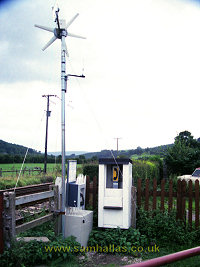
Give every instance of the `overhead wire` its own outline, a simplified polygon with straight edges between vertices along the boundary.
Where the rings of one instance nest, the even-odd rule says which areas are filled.
[[[105,144],[109,143],[108,142],[107,138],[105,136],[100,123],[95,114],[95,112],[92,106],[91,105],[90,101],[89,101],[85,92],[84,93],[84,88],[82,87],[80,82],[78,78],[76,76],[75,79],[77,82],[79,86],[80,92],[82,95],[89,109],[91,114],[92,114],[93,118],[96,123],[96,124],[98,127],[103,139],[104,139]],[[119,169],[119,171],[123,179],[123,173],[122,173],[116,158],[112,150],[110,149],[108,149],[110,152],[113,159],[115,163]],[[74,69],[70,60],[70,58],[68,58],[68,61],[73,72],[75,73]]]
[[[59,112],[57,112],[56,119],[56,126],[57,132],[55,140],[55,151],[58,151],[57,147],[58,145],[58,136],[59,136],[58,132],[60,131],[60,127],[58,127],[59,123]],[[57,175],[58,168],[57,170],[56,166],[57,162],[56,161],[57,156],[55,153],[55,161],[54,165],[56,170],[56,177]],[[60,100],[59,103],[61,100],[61,98],[56,95],[56,97]]]
[[[14,188],[14,192],[15,192],[17,185],[21,176],[21,172],[22,174],[23,167],[25,163],[28,152],[31,147],[33,147],[33,141],[32,144],[28,147],[27,148],[27,149],[24,156],[22,164],[20,170],[16,183]],[[42,117],[39,124],[39,127],[36,128],[34,133],[36,133],[36,131],[40,129],[40,126],[44,118],[45,110],[42,115]],[[36,134],[33,135],[36,136]]]

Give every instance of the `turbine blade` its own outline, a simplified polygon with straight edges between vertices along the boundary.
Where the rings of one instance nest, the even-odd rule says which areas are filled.
[[[57,39],[56,36],[53,36],[50,40],[42,49],[43,51],[47,48]]]
[[[65,40],[64,42],[64,46],[65,52],[67,57],[69,57],[69,54],[67,48]]]
[[[77,13],[66,25],[66,29],[72,24],[74,20],[78,17],[79,13]]]
[[[54,29],[49,27],[39,25],[35,24],[34,26],[41,29],[51,32],[54,32]]]
[[[68,36],[78,38],[85,39],[87,38],[79,35],[78,35],[70,33],[68,33]]]

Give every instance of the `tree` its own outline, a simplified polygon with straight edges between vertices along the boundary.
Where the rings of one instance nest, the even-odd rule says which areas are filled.
[[[190,132],[188,131],[183,131],[182,133],[181,131],[177,137],[175,137],[175,141],[179,142],[179,141],[183,144],[184,144],[189,147],[197,148],[199,147],[200,149],[200,142],[199,144],[198,140],[194,139]]]
[[[94,162],[98,161],[98,157],[97,156],[93,156],[91,159],[92,162]]]
[[[169,148],[167,152],[165,157],[165,161],[167,165],[168,171],[172,174],[182,175],[183,174],[191,174],[194,170],[194,169],[200,165],[200,146],[199,142],[195,139],[193,137],[190,132],[186,131],[184,131],[179,133],[179,135],[175,137],[175,141],[173,146]]]
[[[143,149],[139,146],[138,146],[135,151],[135,154],[140,155],[143,153]]]

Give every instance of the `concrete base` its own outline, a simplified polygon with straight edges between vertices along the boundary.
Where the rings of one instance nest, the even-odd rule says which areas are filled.
[[[76,237],[77,243],[78,241],[81,245],[82,246],[86,247],[89,237],[90,232],[92,231],[93,221],[93,211],[83,210],[79,210],[75,211],[71,214],[67,214],[66,216],[65,233],[65,237],[74,236]]]

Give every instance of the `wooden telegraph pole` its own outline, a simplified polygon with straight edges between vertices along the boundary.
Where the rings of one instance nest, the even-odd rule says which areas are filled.
[[[117,140],[117,155],[118,153],[118,140],[123,138],[118,137],[117,138],[113,138]]]
[[[46,97],[47,99],[47,103],[46,118],[46,129],[45,144],[45,150],[44,165],[44,173],[46,173],[47,167],[47,148],[48,132],[48,118],[50,117],[51,111],[49,109],[49,98],[52,97],[57,97],[57,95],[42,95],[42,97]]]

